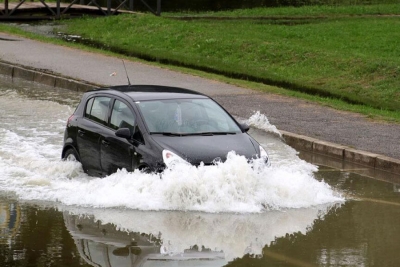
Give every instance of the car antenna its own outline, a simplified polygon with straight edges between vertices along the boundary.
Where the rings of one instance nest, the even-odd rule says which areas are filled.
[[[126,74],[128,82],[128,85],[131,86],[131,85],[127,71],[124,61],[125,60],[122,60]]]

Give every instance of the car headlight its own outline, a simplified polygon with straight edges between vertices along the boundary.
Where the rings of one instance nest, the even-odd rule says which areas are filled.
[[[266,164],[267,162],[268,164],[269,158],[268,154],[264,148],[260,145],[259,147],[260,153],[260,158],[264,159]]]
[[[162,153],[163,160],[166,166],[169,168],[179,163],[189,164],[188,162],[180,157],[174,153],[168,150],[163,150]]]

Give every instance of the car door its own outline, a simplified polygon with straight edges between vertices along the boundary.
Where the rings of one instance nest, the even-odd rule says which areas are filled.
[[[102,175],[102,172],[100,158],[100,146],[101,138],[107,129],[106,127],[108,119],[109,109],[111,98],[103,96],[98,96],[90,99],[87,102],[84,115],[78,124],[78,130],[77,141],[81,162],[84,169],[89,175],[98,176]]]
[[[136,123],[135,116],[134,114],[127,104],[117,99],[113,103],[108,125],[108,129],[101,138],[100,145],[100,157],[103,175],[108,175],[115,172],[119,169],[125,169],[131,172],[136,166],[134,159],[136,155],[135,148],[132,141],[125,138],[117,137],[114,133],[121,128],[128,128],[131,132],[131,136],[132,136]]]

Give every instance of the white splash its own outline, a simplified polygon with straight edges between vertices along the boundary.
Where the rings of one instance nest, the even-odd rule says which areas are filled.
[[[245,121],[249,126],[266,131],[267,132],[273,133],[279,136],[280,137],[282,137],[282,135],[276,127],[270,123],[266,115],[260,113],[260,111],[256,111],[250,118]]]
[[[58,201],[70,205],[101,207],[121,207],[144,210],[188,210],[210,212],[259,212],[265,209],[297,208],[308,207],[342,200],[332,190],[326,183],[315,180],[312,173],[317,169],[312,165],[304,164],[300,161],[290,166],[273,165],[269,167],[259,167],[256,162],[249,164],[244,157],[230,153],[226,162],[213,166],[188,166],[183,164],[167,170],[162,174],[145,174],[138,171],[130,173],[125,170],[121,170],[114,174],[102,179],[89,177],[83,173],[79,163],[65,162],[55,158],[62,148],[49,144],[42,144],[31,141],[22,141],[20,137],[11,132],[3,130],[0,134],[6,145],[2,145],[0,151],[0,186],[2,190],[14,191],[21,199],[34,200]]]

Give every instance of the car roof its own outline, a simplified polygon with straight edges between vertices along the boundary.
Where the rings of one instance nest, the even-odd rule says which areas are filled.
[[[123,94],[127,95],[135,101],[156,100],[174,99],[201,98],[209,98],[208,96],[192,90],[183,88],[166,86],[156,85],[120,85],[108,87],[99,88],[92,91],[98,92],[101,91],[112,92],[119,95],[116,91]]]

